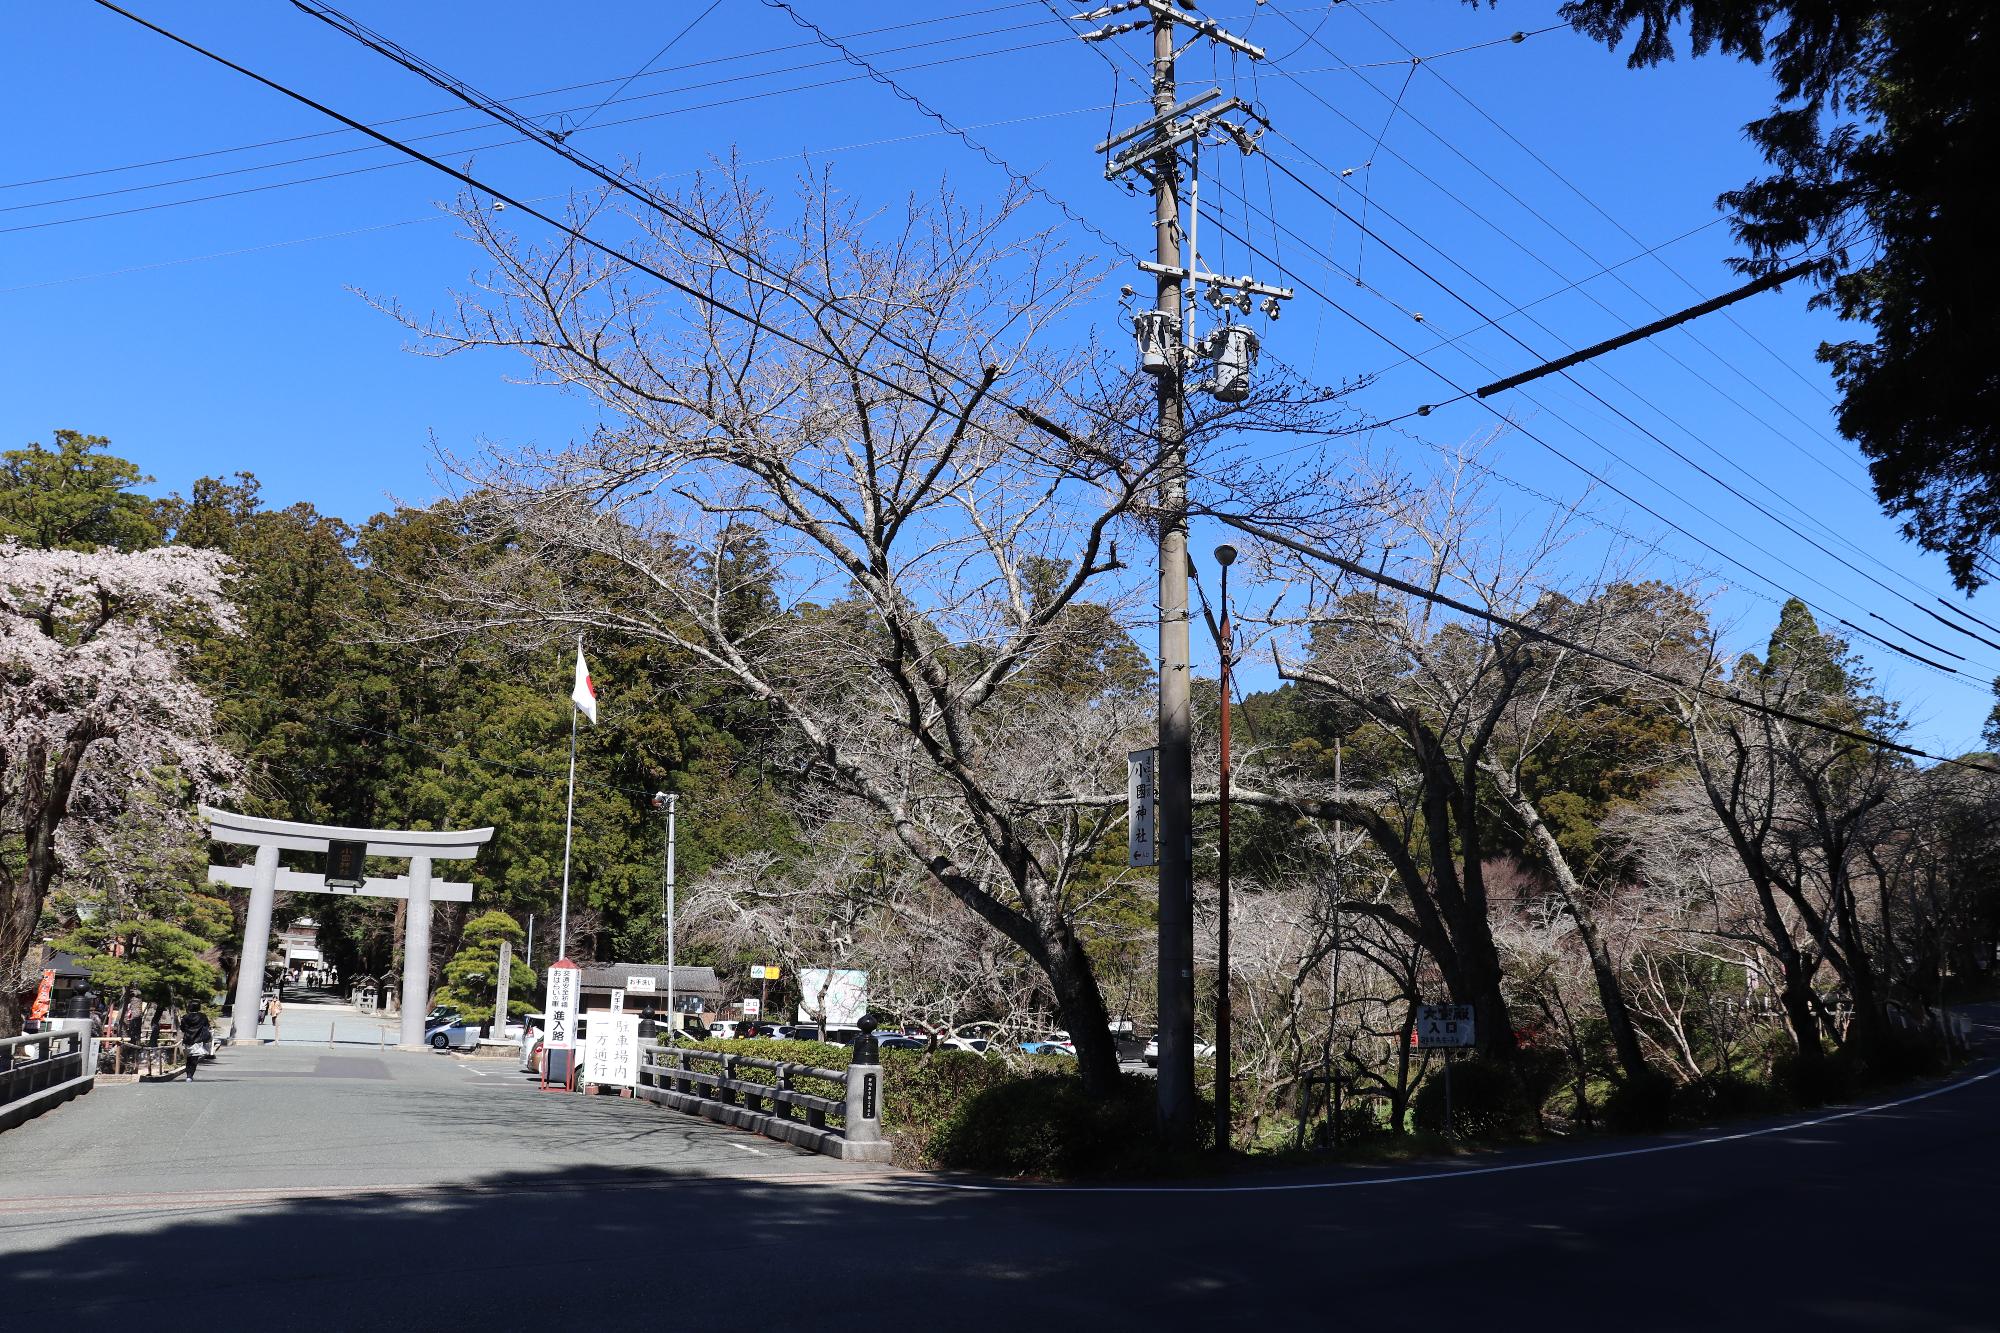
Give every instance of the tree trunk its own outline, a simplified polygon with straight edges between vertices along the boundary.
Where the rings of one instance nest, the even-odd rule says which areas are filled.
[[[1058,1006],[1058,1010],[1076,1052],[1079,1074],[1086,1090],[1094,1096],[1107,1096],[1116,1090],[1120,1075],[1115,1042],[1110,1031],[1108,1016],[1088,956],[1066,925],[1059,928],[1058,939],[1051,941],[1047,971]]]
[[[1602,1007],[1621,1069],[1632,1080],[1644,1080],[1654,1074],[1644,1057],[1615,966],[1583,898],[1582,888],[1576,879],[1555,836],[1542,819],[1537,808],[1510,771],[1494,766],[1488,770],[1504,800],[1524,825],[1531,843],[1543,858],[1586,947]]]

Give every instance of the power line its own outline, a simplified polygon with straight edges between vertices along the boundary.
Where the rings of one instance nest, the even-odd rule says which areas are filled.
[[[580,243],[657,280],[697,302],[728,315],[816,358],[825,354],[797,336],[772,326],[710,293],[704,292],[555,218],[461,170],[454,168],[361,122],[120,7],[111,0],[93,0],[99,5],[181,46],[392,147],[475,190],[521,210]],[[1026,423],[1059,440],[1070,441],[1074,438],[1068,431],[1035,409],[1018,406],[989,391],[990,383],[974,383],[960,370],[938,361],[919,349],[916,353],[925,364],[949,379],[955,387],[972,389],[976,396],[990,397]],[[864,367],[850,367],[852,373],[950,416],[952,407]],[[873,328],[863,317],[849,315],[857,324]],[[839,308],[830,298],[821,296],[824,305]],[[706,234],[706,228],[694,227],[697,233]],[[711,241],[728,244],[710,235]]]
[[[1440,134],[1419,116],[1409,113],[1408,118],[1422,129],[1448,151],[1458,158],[1480,176],[1492,185],[1555,235],[1576,251],[1594,262],[1598,262],[1590,249],[1584,246],[1526,200],[1508,184],[1496,176],[1478,161],[1469,155],[1455,143],[1445,136]],[[1443,191],[1456,202],[1480,219],[1515,246],[1558,276],[1563,276],[1560,271],[1524,244],[1508,230],[1499,227],[1491,219],[1486,217],[1477,210],[1473,210],[1454,194],[1448,190]],[[1762,386],[1743,373],[1741,369],[1715,351],[1697,335],[1689,331],[1684,334],[1699,347],[1727,367],[1759,392],[1770,398],[1786,411],[1790,412],[1789,408]],[[1487,119],[1505,132],[1504,128],[1479,106],[1461,93],[1441,75],[1437,75],[1435,71],[1429,71],[1463,100],[1480,112]],[[1821,437],[1834,451],[1844,464],[1851,465],[1852,460],[1828,438],[1824,434],[1823,430],[1818,430],[1805,421],[1794,412],[1792,416],[1810,429],[1815,429]],[[1653,302],[1620,276],[1617,281],[1656,313],[1662,313],[1659,306]],[[1363,14],[1364,19],[1406,52],[1411,50],[1371,16]],[[1334,108],[1308,86],[1309,85],[1299,85],[1312,96],[1351,124],[1355,124],[1350,117]],[[1677,358],[1663,348],[1662,353],[1673,359],[1685,369],[1700,378],[1719,394],[1722,392],[1719,388]],[[1351,75],[1368,88],[1371,93],[1380,98],[1387,99],[1387,94],[1384,93],[1371,82],[1357,74]],[[1436,181],[1418,168],[1406,158],[1396,155],[1421,177],[1442,190]],[[1593,295],[1586,293],[1586,296],[1616,318],[1616,313]],[[1676,271],[1675,275],[1693,290],[1700,291],[1696,286]],[[1323,41],[1315,39],[1313,43],[1332,55],[1332,49],[1327,47]],[[1629,238],[1636,240],[1637,238],[1619,224],[1614,221]],[[1357,124],[1355,128],[1363,133],[1367,132]],[[1768,423],[1759,423],[1771,428]],[[1766,347],[1765,351],[1770,352],[1770,348]],[[1775,358],[1775,352],[1769,353]],[[1552,173],[1554,168],[1548,168]],[[1586,197],[1586,203],[1590,201]],[[1285,16],[1290,23],[1289,17]],[[1792,373],[1797,374],[1794,369]],[[1597,206],[1593,202],[1593,207]],[[1741,403],[1736,405],[1741,407]]]
[[[1736,566],[1790,597],[1795,597],[1829,619],[1887,649],[1954,678],[1969,679],[1963,673],[1892,642],[1796,592],[1676,522],[1485,400],[1473,399],[1502,422],[1613,493],[1726,562]],[[1412,360],[1458,392],[1461,398],[1472,398],[1472,391],[1407,349],[1292,270],[1286,270],[1291,279],[1399,353]],[[1833,589],[1747,537],[1752,549],[1808,580]],[[1339,266],[1302,237],[1286,228],[1299,244],[1328,267],[1339,271]],[[1611,451],[1558,413],[1550,412],[1559,421],[1606,452]],[[1245,238],[1237,239],[1261,258],[1269,259]],[[1846,598],[1863,611],[1867,610],[1850,596]]]
[[[134,215],[355,176],[405,165],[401,160],[185,198],[1,228],[2,235]],[[591,132],[861,81],[867,76],[853,75],[776,89],[769,89],[598,123]],[[76,196],[70,201],[132,193],[179,184],[186,184],[374,151],[365,145],[280,162],[214,172],[173,181]],[[897,69],[927,69],[955,63],[1059,45],[1059,39],[942,58]],[[512,146],[538,138],[538,134],[475,145],[457,150],[468,155]],[[469,133],[478,126],[466,126],[413,137],[405,142],[414,143]],[[714,86],[716,80],[641,96],[649,98]],[[0,208],[1,212],[44,206],[31,204]]]
[[[1683,691],[1839,738],[1924,760],[2000,775],[2000,768],[1978,761],[1937,755],[1911,745],[1799,713],[1703,683],[1685,681],[1619,654],[1606,652],[1559,634],[1379,571],[1237,517],[1210,510],[1210,517],[1271,543],[1331,565],[1345,573],[1560,648],[1580,654]]]
[[[434,211],[423,216],[220,251],[0,288],[2,295],[256,253],[442,220],[442,215]],[[925,132],[887,137],[850,144],[805,149],[802,156],[816,158],[919,140],[944,133],[940,131]],[[1107,107],[1100,105],[1060,110],[980,123],[970,127],[976,129],[992,128],[1103,111]],[[788,153],[771,157],[745,160],[744,166],[763,165],[781,161],[794,161],[802,154]],[[560,193],[529,197],[529,203],[540,203],[565,197]],[[385,165],[404,166],[413,164],[404,159]],[[608,122],[602,129],[630,122]],[[507,141],[508,146],[526,141],[517,139]],[[693,174],[692,170],[664,177]]]
[[[786,0],[760,0],[766,7],[780,12],[826,47],[835,51],[849,64],[861,70],[873,81],[884,87],[956,137],[969,149],[1009,176],[1016,184],[1052,205],[1068,219],[1134,262],[1137,256],[1074,209],[1067,203],[1044,188],[1029,174],[1019,171],[981,142],[973,138],[948,118],[855,54],[840,41],[803,16]]]
[[[568,133],[585,128],[590,120],[636,79],[642,76],[677,44],[712,14],[721,5],[721,0],[711,0],[710,4],[698,15],[684,26],[672,37],[639,69],[627,76],[606,97],[584,114],[576,124],[570,127]]]
[[[1831,550],[1818,540],[1758,502],[1708,468],[1700,464],[1645,425],[1566,371],[1561,371],[1563,378],[1635,429],[1738,499],[1853,573],[1865,579],[1914,609],[1923,610],[1923,606],[1908,595],[1897,591],[1879,578],[1856,566],[1853,562]],[[1600,373],[1673,424],[1682,432],[1770,493],[1781,502],[1793,508],[1810,521],[1816,522],[1834,538],[1853,549],[1860,555],[1925,593],[1929,591],[1882,560],[1806,512],[1804,508],[1724,455],[1670,413],[1653,403],[1610,372],[1599,366]],[[1476,316],[1488,319],[1500,332],[1532,355],[1543,355],[1524,340],[1490,318],[1467,298],[1367,227],[1333,200],[1294,172],[1282,159],[1277,159],[1278,169],[1302,188],[1383,245],[1404,262]],[[1322,170],[1338,181],[1339,176],[1287,136],[1279,135],[1287,143],[1297,147]],[[1446,259],[1483,286],[1487,285],[1447,254]],[[1921,637],[1897,626],[1898,631],[1917,642],[1926,643]],[[1384,214],[1415,235],[1415,231],[1385,209]],[[1531,323],[1555,336],[1540,320],[1530,316]],[[1937,650],[1964,661],[1963,656],[1944,649]]]
[[[0,191],[118,173],[349,134],[344,127],[127,164],[4,183],[0,183]],[[1014,0],[1004,4],[844,34],[850,40],[990,15],[1016,9],[1034,7],[1036,0]],[[721,55],[660,70],[644,77],[655,77],[808,48],[816,44],[804,40],[733,55]],[[602,87],[619,81],[617,76],[514,95],[508,100],[521,101]],[[370,122],[376,129],[459,113],[460,108],[448,107]],[[877,56],[983,35],[1020,30],[1021,24],[884,49]],[[763,77],[830,65],[833,60],[821,60],[736,78]],[[726,80],[715,80],[692,86],[703,87]]]

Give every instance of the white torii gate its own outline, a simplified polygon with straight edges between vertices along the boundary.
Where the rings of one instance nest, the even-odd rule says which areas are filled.
[[[422,1049],[424,1019],[428,1011],[431,904],[435,901],[471,901],[470,883],[433,882],[430,864],[435,860],[472,859],[493,834],[492,827],[462,831],[392,831],[326,826],[248,816],[203,805],[199,809],[213,840],[257,848],[253,867],[208,866],[209,882],[249,889],[250,895],[233,1010],[232,1040],[254,1040],[276,891],[406,898],[403,987],[399,1042],[405,1048]],[[389,879],[370,877],[356,890],[327,885],[324,875],[284,869],[277,864],[280,851],[326,852],[335,841],[366,844],[366,855],[409,859],[410,874]]]

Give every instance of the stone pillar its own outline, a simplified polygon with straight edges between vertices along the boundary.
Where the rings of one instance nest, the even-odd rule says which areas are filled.
[[[844,1137],[848,1145],[883,1144],[880,1122],[882,1090],[882,1068],[875,1064],[855,1064],[849,1066],[846,1084]]]
[[[511,940],[503,940],[500,945],[495,1015],[492,1036],[503,1037],[508,1017],[512,956]]]
[[[428,982],[432,909],[431,892],[431,857],[419,854],[410,859],[403,979],[401,994],[400,1045],[407,1049],[423,1049],[424,1020],[430,1008]]]
[[[257,849],[239,963],[239,975],[233,1004],[231,1033],[232,1041],[243,1045],[255,1041],[273,911],[280,848],[274,845],[260,845]]]

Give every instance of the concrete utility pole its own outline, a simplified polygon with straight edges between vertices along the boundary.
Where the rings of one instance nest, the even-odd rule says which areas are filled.
[[[1232,323],[1217,327],[1212,342],[1190,346],[1185,308],[1195,282],[1205,286],[1211,306],[1249,310],[1252,292],[1264,296],[1267,315],[1290,291],[1203,271],[1180,218],[1181,148],[1197,149],[1202,139],[1220,132],[1246,152],[1254,150],[1261,116],[1248,104],[1213,89],[1181,102],[1176,79],[1176,36],[1187,28],[1189,42],[1206,39],[1258,60],[1264,53],[1172,0],[1118,0],[1074,18],[1085,22],[1137,10],[1149,16],[1081,34],[1085,42],[1150,28],[1152,118],[1101,143],[1107,179],[1133,171],[1151,183],[1155,261],[1139,265],[1155,277],[1154,307],[1134,318],[1143,369],[1157,377],[1159,673],[1157,813],[1158,866],[1158,1112],[1161,1131],[1169,1141],[1192,1142],[1196,1135],[1191,762],[1191,691],[1186,430],[1187,376],[1199,356],[1213,359],[1213,376],[1197,385],[1225,402],[1243,401],[1256,351],[1255,333]],[[1240,124],[1223,119],[1234,111]]]
[[[1183,368],[1177,366],[1157,379],[1159,482],[1159,521],[1158,892],[1159,1123],[1169,1140],[1192,1140],[1195,1120],[1191,755],[1191,702]],[[1155,220],[1156,310],[1167,316],[1177,343],[1182,299],[1178,155],[1171,149],[1153,160]],[[1156,117],[1171,117],[1176,98],[1174,24],[1170,15],[1156,15],[1153,25],[1153,106]]]

